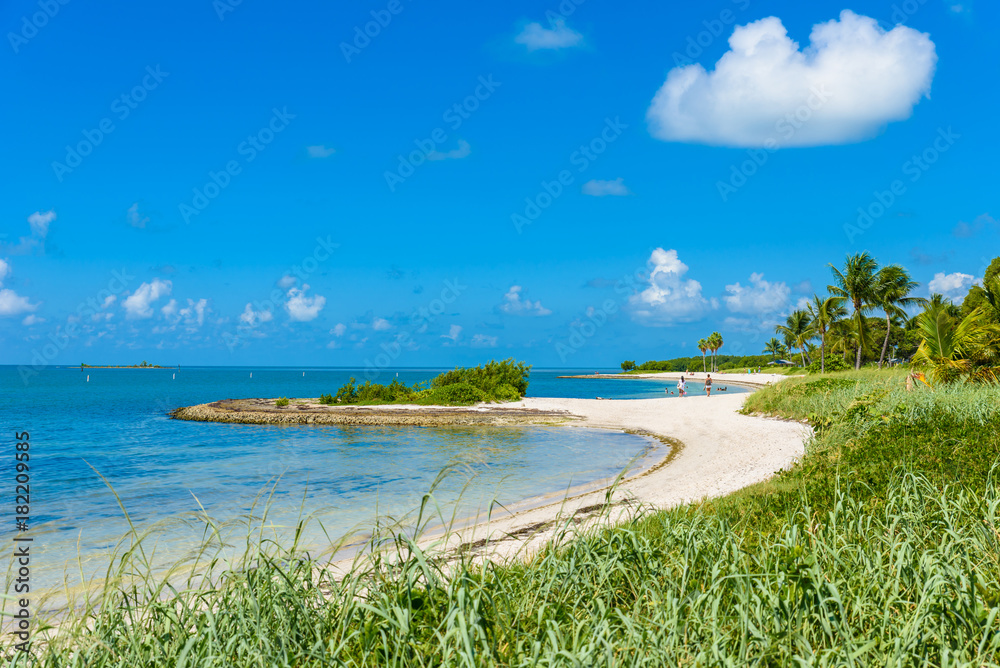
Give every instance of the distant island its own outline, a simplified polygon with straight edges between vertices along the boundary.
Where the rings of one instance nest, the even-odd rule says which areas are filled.
[[[155,369],[176,368],[174,367],[166,367],[154,364],[151,364],[144,360],[140,364],[122,365],[92,365],[84,363],[81,363],[79,368],[84,369],[96,369],[117,368],[140,369]]]

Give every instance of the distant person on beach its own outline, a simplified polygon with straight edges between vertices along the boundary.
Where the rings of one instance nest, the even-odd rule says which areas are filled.
[[[686,390],[687,386],[683,375],[679,380],[677,385],[678,395],[682,397],[686,395]]]
[[[710,397],[711,396],[712,382],[711,376],[709,373],[705,381],[705,385],[706,395]]]

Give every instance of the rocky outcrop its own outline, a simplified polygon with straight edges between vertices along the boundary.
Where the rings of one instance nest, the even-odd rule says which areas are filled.
[[[580,418],[564,411],[550,411],[522,408],[518,403],[462,407],[401,405],[397,406],[328,406],[320,404],[315,400],[299,400],[285,407],[276,407],[274,399],[250,399],[238,400],[228,399],[205,404],[179,408],[171,412],[171,417],[182,420],[248,424],[380,425],[446,426],[451,425],[485,425],[496,426],[530,424],[553,424]]]

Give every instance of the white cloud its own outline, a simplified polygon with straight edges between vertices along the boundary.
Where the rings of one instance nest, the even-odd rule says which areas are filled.
[[[203,325],[208,303],[207,299],[203,298],[196,301],[191,299],[187,299],[188,306],[179,310],[178,315],[185,320],[185,325],[190,329],[195,329],[199,328]]]
[[[306,296],[309,286],[308,284],[304,284],[301,289],[293,287],[288,292],[288,301],[285,306],[292,321],[306,322],[315,319],[326,303],[325,297],[318,295],[311,297]]]
[[[0,290],[0,316],[14,316],[22,313],[35,311],[39,304],[31,304],[28,298],[19,295],[13,290],[4,288]]]
[[[332,148],[328,148],[324,145],[313,145],[307,147],[307,151],[310,158],[326,158],[336,153],[336,150]]]
[[[176,315],[178,308],[178,304],[176,299],[171,299],[168,303],[161,308],[161,312],[164,316],[171,317]]]
[[[738,282],[724,287],[728,294],[723,298],[728,309],[734,313],[757,315],[779,311],[786,306],[791,290],[784,282],[771,283],[763,279],[763,273],[753,273],[750,277],[750,282],[748,286],[743,286]]]
[[[458,144],[458,148],[445,152],[441,152],[436,150],[432,151],[427,154],[427,159],[433,161],[438,161],[450,159],[461,159],[466,157],[471,154],[471,146],[466,140],[459,140]]]
[[[666,250],[657,247],[652,253],[647,263],[650,270],[647,289],[630,297],[630,304],[637,319],[653,325],[666,325],[682,322],[689,322],[699,319],[708,308],[713,308],[717,305],[702,297],[702,286],[697,280],[683,278],[690,268],[680,261],[676,250]]]
[[[37,237],[43,239],[47,236],[50,223],[56,219],[55,211],[51,210],[46,212],[35,212],[28,217],[28,221],[31,229],[32,235]]]
[[[515,38],[516,43],[525,45],[530,52],[541,49],[561,49],[580,45],[583,41],[582,34],[566,26],[564,19],[559,18],[550,22],[551,27],[547,29],[538,22],[529,23]]]
[[[472,337],[471,344],[472,347],[495,347],[499,339],[495,336],[490,336],[483,334],[477,334]]]
[[[31,232],[29,236],[21,236],[17,244],[11,245],[5,244],[1,247],[3,252],[20,255],[33,253],[36,249],[44,250],[44,243],[48,233],[50,223],[56,219],[56,213],[51,210],[46,212],[34,212],[27,218]]]
[[[26,326],[30,326],[35,324],[39,324],[45,322],[45,319],[32,314],[25,317],[22,321],[22,325]]]
[[[347,328],[343,323],[339,323],[333,327],[329,332],[335,336],[340,337],[346,332]]]
[[[373,321],[372,326],[375,331],[386,331],[392,328],[391,323],[387,320],[383,318],[376,317]]]
[[[145,228],[150,219],[139,212],[139,203],[135,202],[128,208],[126,217],[127,223],[133,227],[141,229]]]
[[[463,329],[460,325],[452,324],[449,329],[449,333],[441,335],[441,337],[449,339],[454,342],[458,339]]]
[[[240,321],[245,325],[252,327],[259,323],[269,322],[273,317],[272,313],[268,310],[258,311],[254,311],[251,303],[247,303],[243,313],[240,316]]]
[[[646,114],[652,134],[663,140],[743,147],[776,146],[815,146],[858,142],[876,135],[887,123],[907,119],[922,96],[929,94],[937,58],[934,45],[927,35],[900,24],[887,33],[872,19],[844,9],[839,19],[813,26],[809,46],[803,50],[789,38],[780,19],[771,16],[735,29],[729,40],[730,49],[709,73],[699,64],[672,68]]]
[[[501,312],[513,315],[536,316],[543,316],[550,315],[552,311],[542,306],[541,302],[521,298],[522,287],[518,285],[512,285],[504,296],[504,300],[498,307]]]
[[[592,180],[585,183],[582,188],[583,194],[597,197],[606,196],[626,196],[632,193],[624,184],[623,177],[612,180]]]
[[[940,272],[935,274],[934,278],[928,283],[928,287],[930,294],[939,293],[952,300],[959,300],[964,298],[968,291],[974,284],[978,284],[981,279],[976,279],[973,275],[956,272],[949,274]]]
[[[0,284],[2,284],[3,279],[10,273],[11,269],[9,262],[8,262],[0,258]]]
[[[110,295],[106,297],[102,305],[102,309],[106,309],[113,305],[118,299],[116,295]]]
[[[169,295],[172,289],[172,282],[168,280],[162,281],[155,277],[151,283],[142,283],[137,290],[124,300],[123,306],[129,319],[148,318],[153,315],[152,303],[165,296]]]
[[[296,284],[298,279],[295,277],[287,274],[277,281],[277,285],[282,289],[286,290]]]

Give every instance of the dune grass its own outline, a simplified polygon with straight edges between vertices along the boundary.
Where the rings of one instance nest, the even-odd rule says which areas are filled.
[[[138,550],[123,554],[97,604],[70,615],[49,642],[35,647],[37,666],[771,666],[802,665],[887,666],[1000,666],[1000,468],[1000,390],[967,386],[905,392],[901,374],[863,372],[789,380],[750,396],[745,410],[813,421],[819,429],[801,464],[769,481],[725,498],[663,511],[641,510],[617,526],[575,534],[569,522],[541,555],[494,564],[459,554],[447,559],[433,547],[422,549],[404,532],[381,536],[387,549],[343,575],[317,567],[300,549],[268,542],[249,543],[243,562],[194,587],[171,587],[145,574]]]

